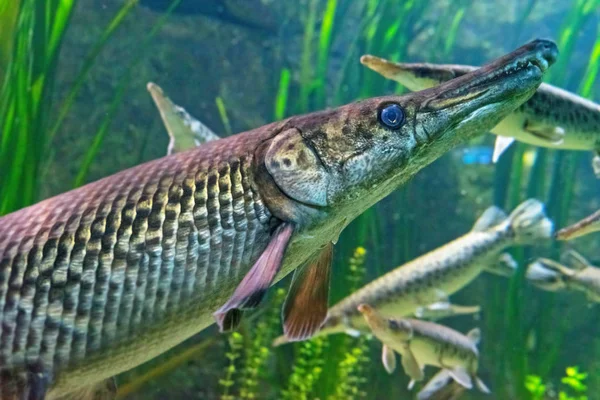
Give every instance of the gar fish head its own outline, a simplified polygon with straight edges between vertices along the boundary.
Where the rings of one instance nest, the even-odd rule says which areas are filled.
[[[427,165],[461,142],[486,132],[531,96],[540,84],[545,71],[557,58],[557,47],[552,41],[535,40],[481,68],[433,88],[403,95],[372,98],[331,110],[290,119],[287,124],[301,135],[303,145],[310,150],[302,153],[304,169],[297,168],[293,176],[280,174],[277,168],[267,165],[276,183],[291,197],[309,204],[332,207],[354,217],[384,197]],[[303,190],[294,192],[293,188],[299,186],[304,179]],[[300,162],[286,160],[291,169]]]
[[[555,264],[552,261],[540,258],[529,265],[526,274],[526,278],[530,283],[539,288],[546,291],[550,291],[554,292],[564,290],[567,288],[565,277],[560,271],[555,268]]]
[[[358,309],[362,314],[373,335],[379,339],[383,343],[392,345],[392,347],[398,348],[403,343],[409,341],[412,336],[412,329],[409,323],[403,319],[398,320],[385,318],[378,313],[374,308],[366,304],[360,304]]]

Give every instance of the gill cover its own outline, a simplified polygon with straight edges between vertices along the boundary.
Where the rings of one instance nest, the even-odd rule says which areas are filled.
[[[288,196],[302,203],[319,206],[327,206],[327,191],[329,183],[329,174],[315,153],[306,143],[297,129],[293,128],[282,132],[275,136],[265,156],[265,163],[267,170],[279,188]]]

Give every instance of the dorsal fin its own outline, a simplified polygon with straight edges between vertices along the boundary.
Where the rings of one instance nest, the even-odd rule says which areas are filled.
[[[575,270],[581,270],[586,268],[591,265],[589,261],[582,255],[576,251],[571,249],[561,254],[561,262]]]
[[[484,211],[482,215],[478,218],[473,227],[471,231],[474,232],[479,232],[484,231],[490,228],[499,224],[507,218],[507,214],[497,206],[491,206]]]

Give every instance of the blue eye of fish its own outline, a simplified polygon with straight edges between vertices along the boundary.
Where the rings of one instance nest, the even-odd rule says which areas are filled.
[[[403,124],[404,120],[404,113],[402,109],[399,105],[395,104],[390,104],[381,110],[379,114],[379,119],[382,124],[388,128],[393,129],[397,129]]]

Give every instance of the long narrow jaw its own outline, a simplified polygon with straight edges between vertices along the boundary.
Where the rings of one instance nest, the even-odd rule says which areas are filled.
[[[556,237],[559,240],[567,241],[590,234],[591,233],[600,231],[600,210],[595,213],[574,224],[567,227],[557,232]]]

